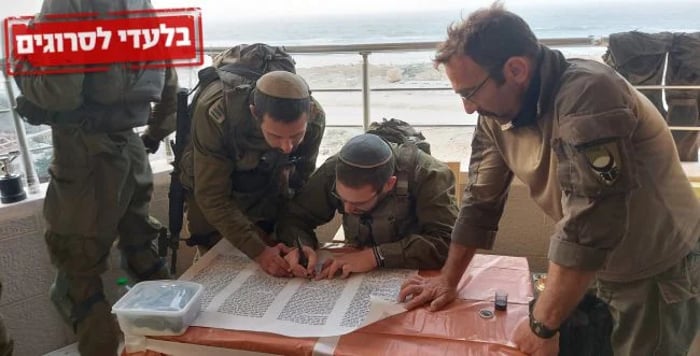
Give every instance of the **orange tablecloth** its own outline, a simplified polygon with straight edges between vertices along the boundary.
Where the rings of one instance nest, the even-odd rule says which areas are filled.
[[[489,255],[476,255],[459,286],[459,299],[442,311],[430,312],[422,308],[390,317],[346,335],[334,338],[293,338],[267,333],[239,331],[200,327],[190,327],[184,335],[170,337],[148,337],[146,346],[149,351],[124,355],[135,356],[153,356],[173,353],[180,354],[226,354],[226,350],[243,350],[262,353],[290,355],[316,355],[323,354],[344,355],[483,355],[522,355],[517,350],[509,346],[512,333],[520,320],[527,317],[527,303],[532,297],[529,267],[525,258]],[[508,309],[504,312],[496,312],[493,319],[483,319],[477,314],[480,309],[493,309],[493,298],[496,288],[508,292]],[[423,275],[435,275],[436,271],[421,271]]]

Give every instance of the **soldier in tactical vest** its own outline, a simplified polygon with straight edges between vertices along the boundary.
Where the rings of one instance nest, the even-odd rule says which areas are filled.
[[[128,64],[112,64],[107,71],[51,75],[17,76],[16,81],[24,97],[18,98],[18,111],[31,122],[48,124],[52,127],[53,159],[49,171],[51,177],[44,203],[44,215],[47,223],[46,240],[51,260],[58,270],[50,295],[59,312],[77,333],[80,355],[117,355],[118,329],[111,313],[111,306],[104,296],[101,274],[106,271],[110,249],[118,235],[124,268],[137,280],[170,278],[169,274],[152,245],[162,226],[147,214],[153,189],[152,174],[144,143],[132,129],[148,124],[150,139],[159,140],[167,134],[166,126],[173,126],[177,85],[177,76],[174,69],[133,69]],[[153,9],[149,0],[128,1],[124,0],[95,1],[89,0],[46,0],[36,21],[45,21],[44,15],[95,12],[103,19],[112,18],[106,13],[128,11]],[[29,63],[18,63],[26,70]],[[152,102],[157,106],[152,111]]]
[[[256,83],[231,86],[225,80],[212,82],[200,92],[193,112],[191,142],[184,153],[181,165],[181,182],[187,190],[187,214],[190,233],[194,236],[211,237],[205,244],[211,246],[223,237],[260,265],[267,273],[277,276],[289,276],[289,266],[280,255],[288,251],[283,244],[275,244],[271,236],[279,213],[285,204],[306,181],[314,169],[325,126],[325,116],[319,104],[310,95],[310,91],[304,79],[289,71],[275,70],[263,75]]]
[[[389,144],[375,134],[363,134],[350,139],[341,149],[338,154],[328,159],[311,177],[308,183],[292,202],[282,216],[277,231],[278,237],[290,246],[295,246],[297,237],[309,260],[306,270],[298,264],[298,249],[292,249],[286,258],[296,276],[307,276],[314,273],[318,241],[314,233],[314,228],[331,220],[337,211],[342,215],[346,242],[358,248],[357,252],[348,253],[325,262],[322,269],[316,278],[333,278],[337,272],[341,272],[343,279],[353,272],[358,273],[383,268],[439,269],[444,263],[449,245],[451,231],[457,215],[457,208],[454,196],[455,180],[447,165],[420,150],[412,142],[401,145]]]

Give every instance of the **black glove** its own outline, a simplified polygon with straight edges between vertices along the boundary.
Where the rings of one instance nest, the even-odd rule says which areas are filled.
[[[146,149],[147,153],[152,154],[156,153],[159,149],[160,141],[155,139],[149,135],[148,134],[144,134],[140,136]]]
[[[16,110],[19,115],[24,118],[26,122],[32,125],[41,125],[50,123],[50,115],[48,111],[38,106],[30,101],[22,95],[21,95],[16,98]]]

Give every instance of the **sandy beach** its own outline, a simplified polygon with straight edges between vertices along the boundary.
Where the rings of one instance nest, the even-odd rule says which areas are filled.
[[[461,100],[452,90],[442,68],[436,69],[431,62],[400,64],[373,64],[370,60],[369,71],[370,88],[380,88],[407,89],[392,91],[374,91],[370,93],[370,121],[380,121],[384,118],[397,118],[415,125],[426,137],[431,146],[433,156],[445,161],[463,161],[469,158],[471,139],[477,116],[465,114]],[[323,92],[317,91],[313,95],[322,105],[326,113],[327,130],[322,143],[320,157],[326,157],[338,151],[347,139],[362,132],[363,113],[361,92]],[[356,63],[306,66],[298,65],[297,72],[306,79],[312,90],[362,88],[362,66],[355,57]],[[576,56],[600,61],[599,53],[583,56]],[[437,90],[408,90],[411,88],[442,88]]]

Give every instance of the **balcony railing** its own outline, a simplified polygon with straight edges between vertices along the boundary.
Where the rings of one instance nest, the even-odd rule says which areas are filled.
[[[432,91],[453,90],[448,86],[418,87],[403,87],[397,88],[385,87],[371,88],[369,80],[369,69],[370,57],[372,53],[391,53],[425,51],[435,50],[439,42],[410,42],[408,43],[384,43],[362,44],[332,45],[314,45],[284,46],[289,53],[306,55],[313,54],[349,54],[356,53],[362,57],[362,84],[360,88],[311,88],[315,92],[362,92],[363,121],[362,126],[367,129],[370,121],[370,93],[386,91]],[[34,189],[33,186],[38,186],[38,180],[30,156],[23,124],[16,112],[14,111],[15,99],[9,78],[5,78],[5,83],[12,108],[17,137],[23,159],[30,190]],[[590,36],[583,38],[563,38],[541,39],[542,44],[552,47],[589,47],[607,46],[607,38]],[[638,89],[652,89],[695,90],[700,89],[700,85],[677,86],[655,85],[637,86]],[[227,47],[207,47],[203,49],[206,54],[217,54],[227,49]],[[670,130],[689,131],[700,131],[700,127],[674,126]],[[457,124],[449,126],[474,126],[467,124]]]

